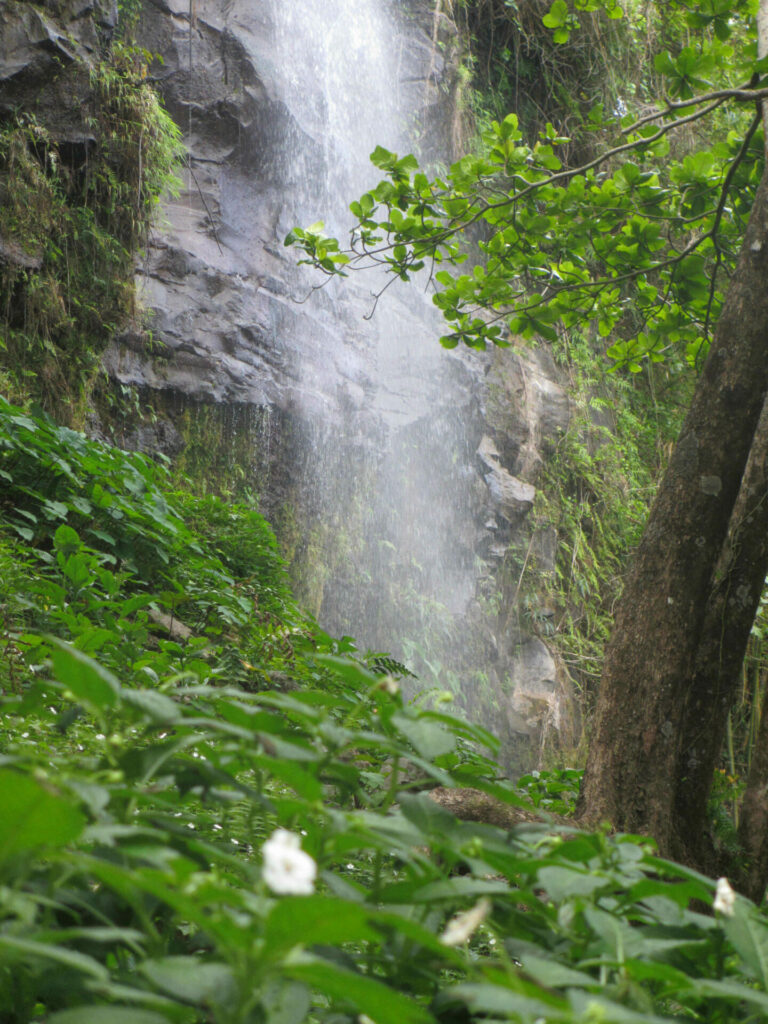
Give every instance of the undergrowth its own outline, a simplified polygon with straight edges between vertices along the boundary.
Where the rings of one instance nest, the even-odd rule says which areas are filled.
[[[0,710],[4,726],[0,743],[0,1020],[5,1024],[431,1024],[456,1020],[625,1024],[693,1018],[708,1024],[757,1020],[768,1011],[768,921],[748,900],[720,895],[715,916],[691,908],[712,905],[714,882],[656,857],[649,840],[578,832],[546,822],[547,812],[569,812],[579,776],[573,769],[530,776],[515,788],[497,777],[493,737],[425,700],[405,704],[399,689],[404,667],[383,655],[359,658],[350,641],[329,638],[294,605],[270,529],[251,508],[175,494],[164,466],[106,446],[0,400]],[[428,797],[430,787],[470,785],[512,806],[536,807],[545,820],[511,830],[460,821]]]
[[[502,121],[513,110],[518,116],[526,139],[535,140],[549,121],[556,126],[558,134],[571,136],[571,142],[560,151],[566,162],[574,165],[590,157],[593,142],[588,131],[582,129],[592,109],[612,111],[628,88],[633,91],[638,65],[631,23],[635,18],[614,19],[595,9],[569,14],[570,26],[581,30],[569,33],[567,40],[557,39],[543,20],[551,6],[550,0],[455,0],[456,14],[470,42],[466,63],[473,79],[469,107],[475,129],[480,131],[494,120]]]

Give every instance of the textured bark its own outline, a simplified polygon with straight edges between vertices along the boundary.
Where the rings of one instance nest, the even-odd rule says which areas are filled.
[[[707,806],[713,774],[724,740],[727,717],[736,697],[748,640],[754,622],[768,569],[768,406],[767,402],[763,407],[747,468],[733,515],[724,551],[717,568],[705,612],[696,653],[694,671],[682,722],[676,775],[674,855],[682,859],[694,860],[702,867],[717,870],[717,865],[707,863],[706,847],[702,843],[707,823]]]
[[[757,903],[762,901],[768,882],[768,714],[764,709],[749,771],[745,793],[742,803],[739,836],[745,866],[740,878],[736,880],[740,890]]]
[[[741,809],[739,836],[744,866],[738,879],[739,889],[755,901],[762,902],[768,883],[768,715],[764,706]],[[763,59],[768,55],[768,0],[760,0],[756,17],[758,58]],[[768,159],[768,100],[764,100],[762,106],[765,153]],[[764,450],[767,446],[761,432],[760,437],[764,471],[768,457]],[[763,536],[761,543],[764,547],[768,543]],[[761,419],[760,430],[764,426]]]
[[[765,176],[759,187],[738,263],[693,401],[653,507],[618,609],[608,649],[578,813],[584,822],[608,819],[619,829],[652,834],[664,852],[672,851],[676,779],[680,731],[695,669],[697,645],[702,632],[714,570],[718,566],[768,385],[768,185]]]

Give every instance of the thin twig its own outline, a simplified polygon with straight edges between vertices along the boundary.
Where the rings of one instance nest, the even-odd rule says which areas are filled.
[[[187,153],[186,158],[187,167],[196,187],[210,222],[214,238],[219,249],[219,253],[223,255],[223,251],[218,236],[214,220],[196,177],[192,168],[190,155]]]

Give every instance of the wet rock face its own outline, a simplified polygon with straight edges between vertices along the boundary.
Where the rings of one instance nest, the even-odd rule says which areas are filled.
[[[81,94],[69,78],[64,85],[62,70],[78,61],[88,64],[94,61],[109,38],[117,22],[117,0],[51,0],[33,5],[22,0],[0,0],[0,120],[12,118],[19,111],[35,114],[57,140],[79,142],[89,135],[80,110]]]
[[[146,0],[140,30],[140,43],[163,58],[150,69],[170,113],[181,127],[191,155],[180,196],[166,205],[165,222],[140,269],[142,302],[156,311],[151,332],[170,357],[160,372],[130,337],[112,347],[107,368],[122,381],[181,392],[202,400],[267,403],[286,408],[311,406],[324,416],[364,410],[371,392],[370,345],[361,344],[362,316],[371,309],[371,284],[353,281],[345,290],[352,297],[341,311],[332,294],[316,294],[306,303],[312,280],[296,271],[294,254],[283,249],[282,240],[294,225],[314,221],[327,209],[328,197],[316,191],[317,167],[335,156],[324,151],[321,98],[314,103],[280,88],[287,70],[276,65],[272,5],[244,0],[196,0],[191,23],[189,0]],[[436,23],[427,1],[398,4],[403,26],[397,81],[392,83],[431,131],[420,134],[427,151],[450,132],[451,100],[458,51],[455,26],[442,15]],[[392,297],[386,315],[402,322],[407,333],[413,299],[403,294]],[[407,378],[419,376],[418,359],[397,384],[411,410],[418,388]],[[355,193],[340,180],[337,187],[347,202]]]
[[[499,353],[489,374],[487,416],[502,462],[512,474],[535,485],[544,461],[552,447],[567,429],[570,421],[570,406],[566,383],[557,369],[547,349],[529,347],[519,352],[503,351]]]
[[[488,488],[489,501],[496,513],[509,523],[514,523],[532,508],[536,493],[536,488],[512,475],[500,462],[501,455],[490,437],[486,434],[482,439],[478,448],[478,455],[485,469],[484,478]]]
[[[403,609],[418,590],[443,609],[444,652],[457,656],[456,676],[466,708],[500,736],[504,749],[519,749],[518,768],[536,764],[544,736],[559,733],[570,743],[571,704],[564,672],[542,640],[522,634],[509,607],[489,615],[482,589],[501,590],[495,577],[511,544],[526,549],[531,535],[527,522],[544,457],[569,422],[568,396],[546,352],[447,353],[436,346],[440,323],[426,295],[393,287],[371,321],[371,281],[356,277],[309,296],[310,281],[281,242],[288,230],[319,218],[332,192],[351,199],[357,192],[322,132],[323,97],[284,89],[287,69],[276,60],[273,4],[248,0],[144,0],[138,43],[162,57],[149,70],[190,151],[178,196],[169,199],[136,273],[140,300],[151,312],[151,346],[144,330],[127,330],[108,350],[105,366],[115,380],[161,395],[168,416],[117,438],[123,444],[177,455],[183,443],[179,410],[194,418],[194,409],[253,410],[254,486],[277,528],[298,509],[304,525],[296,558],[318,558],[307,538],[326,530],[338,548],[322,567],[323,580],[299,591],[331,632],[353,632],[376,649],[396,647]],[[110,0],[52,0],[42,5],[0,0],[0,118],[18,109],[35,112],[58,139],[87,147],[90,139],[76,88],[64,93],[54,70],[73,61],[93,62],[114,24],[116,4]],[[400,22],[395,88],[415,114],[412,128],[426,155],[450,149],[456,118],[453,100],[460,44],[456,25],[429,0],[400,0],[392,5]],[[556,536],[534,537],[539,564],[555,560]],[[318,194],[316,168],[324,162],[339,169]],[[390,606],[383,607],[380,571],[387,574]]]

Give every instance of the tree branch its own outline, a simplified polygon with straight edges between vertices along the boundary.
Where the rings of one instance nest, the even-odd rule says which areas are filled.
[[[666,100],[666,106],[661,110],[653,112],[643,116],[622,130],[622,134],[629,134],[646,124],[665,116],[675,110],[685,109],[691,106],[718,100],[734,99],[740,102],[754,102],[768,97],[768,86],[760,89],[748,85],[739,88],[718,90],[696,96],[688,100],[674,101]]]
[[[705,338],[709,333],[710,316],[716,287],[717,274],[722,261],[722,251],[717,236],[718,229],[725,209],[728,193],[736,171],[746,155],[752,138],[762,119],[762,113],[758,110],[750,125],[740,148],[728,171],[723,184],[711,231],[711,235],[716,252],[716,264],[711,276],[709,293],[704,325],[704,332]]]

